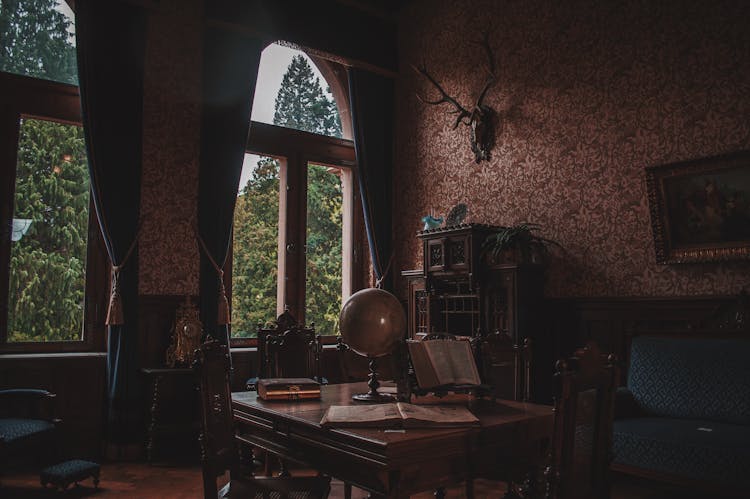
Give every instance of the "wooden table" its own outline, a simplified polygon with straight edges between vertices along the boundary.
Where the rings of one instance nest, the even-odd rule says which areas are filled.
[[[334,429],[321,427],[319,423],[328,406],[354,404],[351,394],[366,392],[368,388],[364,382],[322,386],[322,400],[306,401],[265,401],[257,398],[256,392],[237,392],[232,394],[235,423],[240,440],[289,460],[298,462],[378,495],[386,497],[407,497],[412,494],[458,483],[478,476],[496,476],[504,470],[522,463],[538,463],[546,448],[552,429],[552,408],[547,406],[509,401],[476,400],[469,402],[469,407],[481,421],[480,427],[439,429],[411,429],[401,432],[372,429]]]

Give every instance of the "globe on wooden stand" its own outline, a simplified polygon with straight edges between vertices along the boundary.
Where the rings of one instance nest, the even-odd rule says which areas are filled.
[[[370,288],[355,292],[344,304],[340,314],[339,325],[343,341],[354,352],[369,359],[369,378],[368,385],[370,389],[369,393],[353,395],[355,401],[373,402],[389,402],[395,400],[392,395],[379,393],[377,390],[380,384],[377,378],[377,358],[392,353],[404,336],[406,328],[406,318],[402,305],[394,295],[382,289]]]

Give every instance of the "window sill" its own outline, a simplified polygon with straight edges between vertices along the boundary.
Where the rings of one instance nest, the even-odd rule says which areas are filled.
[[[51,353],[0,353],[0,360],[9,359],[46,359],[69,358],[71,359],[76,358],[96,358],[100,357],[102,358],[106,357],[106,352],[53,352]]]

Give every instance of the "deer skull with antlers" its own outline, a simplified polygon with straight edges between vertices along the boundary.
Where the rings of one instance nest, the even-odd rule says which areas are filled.
[[[455,108],[448,113],[457,115],[452,129],[457,128],[460,123],[469,126],[471,131],[471,146],[477,163],[483,160],[489,160],[492,147],[494,143],[494,128],[495,113],[493,109],[482,103],[488,90],[496,80],[494,59],[489,42],[489,33],[485,33],[481,41],[477,42],[484,50],[487,56],[489,64],[488,72],[489,76],[473,107],[469,111],[446,92],[438,82],[428,72],[424,63],[420,67],[412,66],[415,71],[425,77],[440,93],[440,98],[433,100],[426,100],[417,93],[417,98],[425,104],[438,105],[445,103],[451,104]]]

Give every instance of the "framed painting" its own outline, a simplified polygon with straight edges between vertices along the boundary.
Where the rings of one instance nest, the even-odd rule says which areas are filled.
[[[750,150],[731,154],[646,168],[646,179],[657,263],[666,264],[750,259]]]

